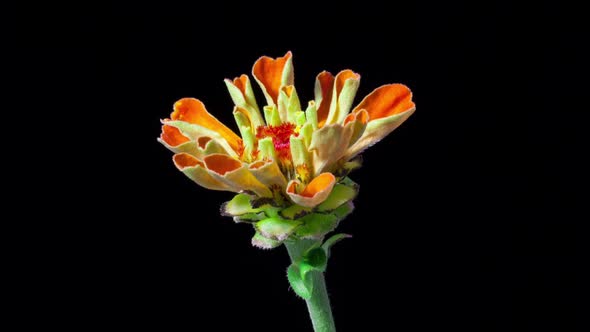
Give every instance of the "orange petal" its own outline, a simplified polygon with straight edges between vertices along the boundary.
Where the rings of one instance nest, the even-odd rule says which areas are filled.
[[[409,88],[401,84],[389,84],[378,88],[364,98],[358,106],[353,110],[356,111],[364,108],[368,113],[371,121],[404,112],[415,107],[415,105],[412,101],[412,94]]]
[[[172,147],[175,147],[181,144],[189,141],[190,139],[182,134],[179,129],[167,125],[163,125],[162,128],[162,132],[160,136],[161,139],[166,143]]]
[[[335,184],[336,179],[332,173],[322,173],[310,182],[299,195],[295,191],[297,186],[295,181],[291,181],[288,185],[287,189],[287,193],[293,202],[305,207],[314,207],[326,200]]]
[[[238,160],[234,158],[227,155],[219,154],[215,154],[207,156],[204,160],[207,169],[211,170],[221,175],[225,175],[228,172],[234,171],[242,166],[242,163]]]
[[[337,94],[340,94],[341,91],[344,86],[344,83],[349,79],[360,79],[360,75],[356,73],[355,74],[352,70],[346,69],[348,70],[344,70],[337,74],[336,79],[335,77],[335,82]]]
[[[199,137],[197,141],[198,142],[198,146],[202,149],[205,149],[206,146],[209,141],[211,141],[211,138],[206,136],[201,136],[203,137]]]
[[[327,119],[329,113],[330,105],[332,99],[333,87],[335,79],[333,75],[329,72],[323,70],[316,78],[316,89],[315,94],[316,102],[319,102],[319,107],[317,110],[317,114],[318,126],[321,128],[325,123]]]
[[[185,169],[184,168],[197,166],[197,165],[202,167],[205,165],[195,157],[189,154],[185,153],[180,153],[173,156],[173,160],[175,165],[181,170]]]
[[[285,56],[274,59],[267,56],[263,56],[256,61],[253,67],[253,75],[261,85],[266,94],[270,97],[275,104],[277,104],[280,87],[283,85],[283,77],[285,66],[288,60],[292,57],[292,53],[288,51]],[[291,82],[284,85],[292,84]]]
[[[333,186],[335,182],[335,178],[333,174],[329,173],[323,173],[311,181],[305,188],[301,194],[301,196],[308,197],[312,197],[329,187]]]
[[[245,96],[246,93],[246,88],[248,80],[248,76],[244,74],[243,74],[239,77],[234,78],[233,83]]]
[[[171,116],[172,120],[178,120],[199,125],[205,128],[215,131],[221,135],[236,152],[238,148],[241,140],[232,130],[227,127],[208,112],[203,104],[200,100],[192,98],[182,98],[174,104],[174,110]]]

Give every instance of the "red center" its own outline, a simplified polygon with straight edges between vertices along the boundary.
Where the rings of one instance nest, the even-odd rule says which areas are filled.
[[[292,123],[284,123],[278,126],[268,125],[270,126],[258,126],[257,131],[256,137],[259,139],[267,137],[271,137],[276,151],[279,159],[284,160],[291,160],[290,145],[290,137],[293,133],[296,137],[299,134],[295,132],[296,125]]]

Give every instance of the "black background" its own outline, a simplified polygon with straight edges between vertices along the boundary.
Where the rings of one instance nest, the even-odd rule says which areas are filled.
[[[280,56],[290,49],[294,54],[295,82],[302,101],[311,100],[315,75],[322,70],[337,71],[350,68],[362,75],[357,101],[384,83],[401,82],[412,88],[418,111],[394,133],[364,153],[364,167],[350,176],[362,186],[354,214],[341,224],[341,230],[355,236],[335,246],[326,277],[339,331],[419,331],[448,329],[458,331],[575,331],[577,326],[577,232],[579,218],[573,211],[581,202],[576,186],[574,145],[580,124],[566,116],[568,98],[579,91],[565,77],[574,70],[567,30],[556,28],[561,8],[551,1],[521,8],[508,3],[469,5],[397,3],[392,8],[366,3],[325,5],[229,3],[219,1],[206,5],[115,5],[80,9],[80,14],[48,22],[55,29],[39,30],[39,47],[49,52],[39,66],[54,76],[64,75],[68,81],[68,104],[76,106],[71,115],[88,125],[93,152],[68,147],[67,155],[80,165],[65,171],[78,182],[72,204],[85,211],[75,224],[63,224],[64,240],[50,272],[59,282],[39,285],[39,291],[51,293],[40,304],[51,305],[56,296],[65,302],[47,321],[60,326],[154,328],[161,330],[189,329],[201,331],[310,331],[305,305],[290,291],[284,274],[289,260],[283,247],[266,252],[249,246],[252,229],[219,215],[219,206],[233,195],[201,189],[175,169],[169,152],[155,140],[160,131],[159,119],[169,116],[173,102],[188,95],[203,100],[211,113],[234,129],[231,101],[222,80],[248,72],[259,55]]]

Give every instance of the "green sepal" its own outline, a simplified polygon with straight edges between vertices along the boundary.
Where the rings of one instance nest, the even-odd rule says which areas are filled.
[[[260,211],[259,209],[253,209],[251,202],[251,196],[244,194],[237,194],[229,201],[222,204],[221,209],[221,214],[225,216],[238,216],[243,215],[249,213],[256,213]]]
[[[300,269],[295,262],[288,267],[287,272],[287,276],[289,283],[291,287],[297,295],[306,300],[310,299],[312,294],[313,289],[313,285],[311,279],[306,280],[305,278],[302,278]]]
[[[303,224],[296,229],[295,233],[299,238],[308,239],[320,239],[326,234],[334,230],[337,226],[340,218],[333,214],[328,214],[312,213],[304,216],[299,219]]]
[[[345,175],[346,175],[355,170],[360,168],[362,165],[362,156],[357,156],[357,157],[351,160],[344,163],[342,167],[342,171],[343,170]]]
[[[359,185],[348,177],[346,177],[341,180],[340,181],[339,183],[343,184],[350,187],[355,187],[358,192],[358,189]]]
[[[280,215],[284,218],[289,219],[298,219],[311,212],[312,208],[303,207],[303,206],[295,204],[292,205],[280,211]]]
[[[261,220],[267,218],[266,214],[262,212],[258,212],[260,213],[248,213],[233,217],[234,222],[239,223],[253,223]]]
[[[272,249],[282,244],[282,242],[267,238],[262,235],[258,232],[256,232],[251,241],[252,245],[259,248],[264,249]]]
[[[343,233],[339,233],[334,235],[329,238],[323,243],[321,247],[325,253],[327,258],[330,256],[330,250],[333,245],[342,240],[347,238],[351,238],[352,236],[348,234]]]
[[[352,201],[348,201],[348,202],[342,205],[336,209],[332,211],[332,214],[338,218],[338,220],[342,220],[351,213],[352,213],[354,209],[354,205]]]
[[[259,232],[265,237],[275,240],[282,241],[288,238],[302,222],[298,220],[292,220],[284,219],[277,217],[272,217],[260,221],[255,224],[255,229]]]
[[[336,184],[327,199],[317,207],[317,210],[321,212],[330,211],[334,210],[343,204],[354,199],[357,194],[357,191],[355,187],[352,187],[341,184]]]

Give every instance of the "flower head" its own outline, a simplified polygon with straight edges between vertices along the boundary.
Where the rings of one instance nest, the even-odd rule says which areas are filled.
[[[240,194],[223,206],[223,213],[233,216],[236,221],[254,222],[257,233],[252,242],[261,247],[272,247],[291,236],[319,238],[331,231],[342,218],[352,210],[351,201],[357,193],[357,187],[347,176],[348,172],[359,165],[356,158],[363,150],[379,141],[403,123],[415,110],[410,90],[402,84],[388,84],[377,88],[352,109],[354,98],[360,82],[360,75],[350,70],[343,70],[335,76],[325,70],[316,77],[315,98],[303,109],[294,84],[292,55],[289,51],[285,56],[274,59],[264,56],[255,61],[252,74],[264,93],[266,105],[260,110],[249,78],[246,74],[225,82],[235,106],[233,112],[240,136],[211,115],[199,99],[184,98],[176,102],[170,118],[164,120],[159,141],[175,153],[173,160],[176,167],[196,183],[208,189],[232,191]]]

